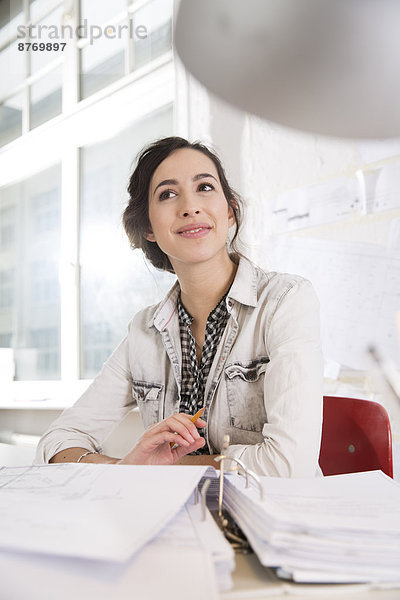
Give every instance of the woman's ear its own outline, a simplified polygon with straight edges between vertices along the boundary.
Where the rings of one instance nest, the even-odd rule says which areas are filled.
[[[228,204],[228,219],[229,227],[230,227],[236,224],[235,213],[234,215],[234,210],[232,207],[232,205],[234,205],[236,209],[236,206],[237,208],[236,201],[232,198]]]
[[[152,230],[150,229],[147,233],[143,234],[143,237],[149,241],[152,242],[156,242],[156,240]]]

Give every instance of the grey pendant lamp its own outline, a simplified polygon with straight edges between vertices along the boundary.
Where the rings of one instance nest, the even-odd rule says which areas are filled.
[[[181,0],[175,28],[175,45],[180,57],[188,70],[215,95],[246,111],[282,125],[314,133],[351,138],[384,138],[400,136],[400,0]]]

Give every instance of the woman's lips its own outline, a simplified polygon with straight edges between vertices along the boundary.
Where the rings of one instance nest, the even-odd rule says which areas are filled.
[[[186,238],[198,238],[203,237],[208,234],[211,228],[209,225],[200,223],[186,226],[177,231],[180,236]]]

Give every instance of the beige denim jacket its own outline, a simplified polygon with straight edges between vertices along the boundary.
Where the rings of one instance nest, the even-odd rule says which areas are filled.
[[[319,304],[310,282],[298,276],[263,271],[245,258],[241,258],[235,278],[226,299],[230,317],[217,349],[205,388],[205,397],[208,408],[208,424],[206,433],[211,453],[221,452],[224,434],[230,435],[229,455],[239,458],[256,473],[274,476],[299,477],[313,476],[317,473],[322,419],[322,380],[323,366],[319,329]],[[42,437],[38,447],[36,462],[47,462],[54,454],[68,447],[78,447],[101,451],[101,443],[132,407],[138,406],[145,428],[180,410],[181,352],[177,305],[179,287],[176,283],[159,304],[140,311],[129,324],[128,334],[104,365],[103,369],[80,399],[57,419]]]

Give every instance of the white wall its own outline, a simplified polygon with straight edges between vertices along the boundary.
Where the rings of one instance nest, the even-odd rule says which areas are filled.
[[[391,164],[400,164],[400,141],[361,141],[326,138],[283,128],[237,110],[215,97],[207,94],[207,99],[202,102],[208,106],[210,139],[222,158],[230,181],[242,195],[246,204],[246,220],[243,237],[245,244],[245,252],[257,263],[264,268],[276,268],[276,262],[273,258],[274,242],[304,238],[325,243],[333,242],[344,249],[351,247],[356,242],[360,243],[359,252],[381,253],[386,251],[391,228],[400,217],[400,201],[397,209],[373,214],[354,213],[336,221],[275,236],[271,245],[268,240],[274,233],[272,212],[276,198],[282,193],[309,187],[317,184],[333,182],[340,177],[355,177],[358,170],[368,170]],[[400,437],[400,407],[396,406],[391,395],[374,366],[367,361],[362,369],[348,370],[344,359],[338,378],[326,378],[326,393],[373,398],[383,403],[391,415],[396,437]],[[400,310],[400,246],[397,256],[399,260],[395,266],[396,283],[392,282],[390,307],[384,310],[391,312],[385,319],[393,318],[393,336],[396,337],[393,306]],[[374,289],[374,282],[369,288],[365,282],[360,282],[360,290],[367,290],[365,300],[376,303],[371,312],[373,319],[379,319],[382,289]],[[368,328],[370,323],[357,322],[357,307],[351,306],[356,336],[363,328]],[[368,277],[368,258],[360,256],[360,272],[362,277]],[[337,272],[333,275],[335,283],[330,293],[334,296],[338,291],[333,288],[340,283]],[[348,348],[348,341],[344,340],[338,347],[345,355]],[[400,343],[395,350],[392,342],[392,356],[400,357]],[[322,258],[314,255],[311,259],[317,264]],[[354,272],[354,286],[358,286],[357,277],[361,276]],[[398,192],[400,196],[400,181],[396,181]],[[309,265],[303,265],[307,276]],[[371,278],[374,265],[371,261]],[[384,340],[380,342],[385,351]],[[392,297],[396,293],[398,302]],[[338,327],[337,335],[341,335]],[[332,323],[324,324],[329,327]]]

